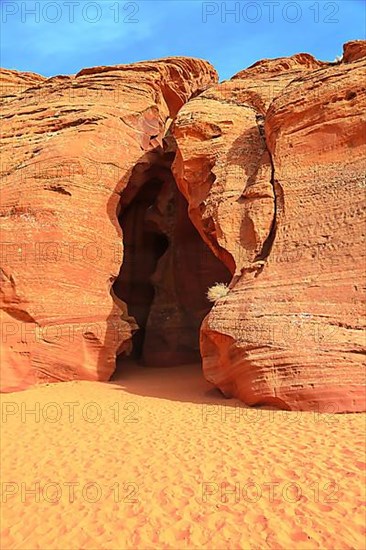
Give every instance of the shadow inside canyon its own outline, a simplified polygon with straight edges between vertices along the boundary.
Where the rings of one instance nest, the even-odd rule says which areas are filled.
[[[118,233],[123,233],[123,259],[119,274],[113,284],[111,292],[115,305],[109,317],[107,330],[113,338],[119,338],[119,346],[115,372],[110,379],[113,384],[124,386],[130,392],[137,391],[143,369],[153,369],[156,382],[149,388],[162,397],[168,392],[161,380],[169,378],[182,391],[182,369],[176,378],[174,371],[187,364],[188,384],[192,376],[200,388],[200,399],[205,400],[205,393],[214,391],[217,398],[226,399],[203,378],[199,345],[199,332],[202,321],[212,307],[206,296],[208,288],[218,282],[229,283],[232,275],[204,242],[188,217],[188,204],[178,189],[171,169],[176,153],[174,140],[164,140],[162,147],[158,146],[142,155],[124,181],[120,181],[108,205],[109,216]],[[120,318],[136,322],[136,329],[128,343],[128,335],[115,329]],[[106,358],[105,354],[100,359],[100,370]],[[116,214],[120,226],[116,228]],[[120,304],[126,304],[122,312]],[[116,207],[117,194],[120,198]],[[171,398],[176,394],[172,390]]]
[[[258,404],[249,406],[235,397],[228,398],[203,377],[201,363],[189,364],[184,364],[167,368],[163,367],[147,368],[132,359],[123,359],[121,364],[117,368],[109,383],[110,388],[118,391],[122,391],[133,396],[162,399],[173,402],[186,403],[191,403],[203,406],[202,411],[203,420],[225,421],[233,420],[237,422],[245,421],[251,423],[256,423],[268,411],[280,411],[277,406],[269,404]]]

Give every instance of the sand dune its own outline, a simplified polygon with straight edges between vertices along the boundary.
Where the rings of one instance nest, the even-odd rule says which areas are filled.
[[[249,409],[234,400],[226,400],[202,378],[199,366],[186,366],[167,369],[146,369],[129,364],[111,383],[73,382],[50,385],[2,396],[2,536],[1,547],[8,550],[125,549],[312,549],[361,550],[365,548],[365,414],[341,415],[274,411],[269,409]]]

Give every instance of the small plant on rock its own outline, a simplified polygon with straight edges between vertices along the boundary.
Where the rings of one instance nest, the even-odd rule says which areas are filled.
[[[228,293],[229,291],[229,287],[224,283],[216,283],[211,287],[209,288],[207,292],[207,296],[208,300],[215,303],[217,301],[221,298],[225,297]]]

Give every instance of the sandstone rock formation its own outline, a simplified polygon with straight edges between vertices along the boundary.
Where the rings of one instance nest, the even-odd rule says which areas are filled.
[[[201,327],[201,351],[205,376],[228,396],[234,396],[249,404],[273,404],[282,408],[336,412],[365,410],[365,394],[364,278],[365,274],[365,125],[366,90],[364,84],[365,58],[350,63],[345,46],[347,63],[334,64],[322,63],[303,53],[287,59],[262,61],[235,76],[232,80],[209,89],[181,109],[174,126],[178,149],[174,170],[179,187],[189,202],[190,215],[201,235],[233,273],[230,293],[217,302]]]
[[[116,353],[129,349],[135,324],[126,307],[111,291],[122,262],[122,233],[117,217],[120,195],[141,158],[161,145],[167,127],[185,102],[217,80],[216,72],[207,62],[186,58],[173,58],[149,63],[87,69],[74,76],[61,76],[43,80],[5,70],[7,81],[18,83],[27,80],[33,89],[22,91],[3,103],[2,139],[3,143],[2,170],[1,248],[2,348],[2,388],[9,391],[21,389],[38,382],[77,379],[108,379],[115,369]]]
[[[366,55],[366,40],[354,40],[356,41],[351,41],[343,45],[343,56],[342,61],[345,63],[356,61],[365,57]]]
[[[35,73],[25,72],[21,72],[0,68],[0,97],[2,101],[6,101],[14,99],[17,95],[26,92],[33,96],[34,88],[46,80],[46,78]]]
[[[108,380],[115,368],[115,355],[132,353],[146,365],[170,365],[198,360],[198,328],[204,375],[226,395],[236,397],[249,404],[272,404],[281,408],[338,412],[365,410],[365,343],[363,333],[364,274],[366,270],[364,212],[365,188],[365,42],[346,43],[341,63],[324,63],[307,54],[259,62],[218,85],[216,72],[207,62],[188,58],[173,58],[127,65],[86,69],[73,76],[44,77],[7,70],[0,73],[3,119],[1,286],[2,389],[11,392],[41,382],[77,379]],[[216,282],[230,282],[229,292],[210,309],[205,295],[207,288]]]

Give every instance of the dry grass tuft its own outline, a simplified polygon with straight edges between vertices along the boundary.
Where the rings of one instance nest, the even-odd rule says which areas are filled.
[[[209,301],[214,302],[218,301],[219,299],[225,297],[228,293],[229,291],[229,287],[224,283],[215,283],[215,285],[214,285],[208,289],[207,293],[207,297]]]

